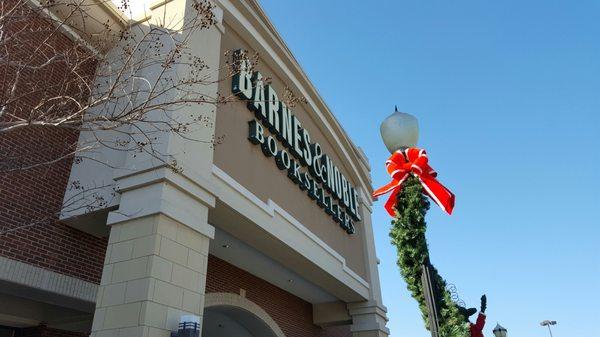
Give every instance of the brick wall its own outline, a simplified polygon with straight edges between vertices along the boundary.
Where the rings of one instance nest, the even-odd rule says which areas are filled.
[[[242,287],[246,292],[246,297],[264,309],[277,323],[287,337],[347,337],[351,335],[349,326],[332,327],[324,329],[312,324],[312,305],[298,297],[220,259],[209,254],[206,285],[206,293],[217,292],[225,292],[239,294]]]
[[[88,281],[99,283],[106,246],[106,239],[92,236],[62,224],[57,220],[67,184],[73,157],[68,155],[77,144],[78,130],[43,126],[27,126],[14,131],[0,133],[0,255]],[[0,64],[0,103],[9,101],[16,96],[9,93],[18,74],[17,99],[8,104],[6,111],[0,118],[0,123],[8,123],[19,118],[38,118],[40,111],[52,111],[53,117],[58,113],[69,113],[73,107],[65,105],[58,109],[32,109],[54,96],[66,94],[85,100],[85,81],[89,82],[93,76],[96,63],[86,50],[77,47],[73,42],[35,12],[24,7],[3,22],[6,36],[11,36],[10,43],[3,43],[0,53],[3,60]],[[6,0],[0,5],[5,12],[12,6],[23,1]],[[45,67],[37,67],[58,54],[62,60]]]

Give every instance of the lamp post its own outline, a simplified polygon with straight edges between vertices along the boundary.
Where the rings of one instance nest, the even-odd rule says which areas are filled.
[[[415,116],[410,114],[398,111],[396,105],[395,111],[382,122],[380,128],[381,137],[385,145],[390,153],[416,146],[418,140],[419,132],[418,122]],[[439,337],[439,310],[438,306],[439,300],[439,295],[436,291],[436,281],[432,274],[432,268],[428,258],[421,264],[421,282],[429,319],[429,327],[432,337]]]
[[[557,323],[556,321],[546,320],[543,321],[539,323],[541,324],[539,325],[543,326],[547,326],[550,334],[550,337],[553,337],[551,329],[551,325],[556,325]]]
[[[384,206],[389,215],[393,217],[390,235],[398,253],[397,264],[411,294],[418,303],[432,337],[445,336],[469,336],[469,328],[467,324],[467,318],[462,315],[459,309],[451,300],[451,296],[444,287],[445,282],[429,261],[429,252],[425,235],[426,225],[425,216],[430,206],[430,199],[437,203],[443,210],[450,214],[454,205],[454,195],[436,179],[437,175],[428,162],[426,151],[416,147],[419,134],[419,127],[416,117],[396,110],[381,123],[380,129],[381,137],[388,150],[392,154],[386,162],[386,168],[392,179],[391,182],[373,191],[374,198],[391,193]]]
[[[382,122],[380,128],[381,137],[385,145],[390,153],[416,146],[419,134],[418,122],[415,116],[399,111],[396,105],[395,111]],[[435,280],[432,279],[430,265],[427,258],[422,267],[421,282],[428,312],[429,322],[429,327],[432,337],[437,337],[439,333],[437,298],[435,291]]]
[[[506,329],[497,323],[496,327],[493,329],[493,333],[495,337],[507,337],[507,329]]]

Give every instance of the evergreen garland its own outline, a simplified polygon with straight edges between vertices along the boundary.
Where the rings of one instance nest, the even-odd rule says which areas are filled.
[[[392,222],[390,236],[397,249],[398,257],[397,263],[407,284],[407,288],[418,303],[427,329],[429,329],[429,318],[421,280],[422,264],[430,258],[425,235],[426,229],[425,216],[430,206],[428,198],[424,195],[420,181],[412,175],[404,183],[401,192],[397,195],[396,206],[396,216]],[[432,270],[432,276],[435,280],[436,292],[442,295],[438,305],[439,315],[439,337],[470,337],[468,324],[459,312],[457,307],[451,299],[451,295],[446,289],[446,283],[434,267]]]

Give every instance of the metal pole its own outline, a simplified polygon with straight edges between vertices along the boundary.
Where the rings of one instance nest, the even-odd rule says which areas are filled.
[[[425,298],[428,311],[429,325],[430,331],[432,337],[439,337],[439,324],[438,301],[438,295],[436,292],[436,286],[435,284],[436,280],[432,277],[431,272],[431,267],[428,257],[422,265],[422,273],[421,278],[423,289],[423,294]]]
[[[551,329],[550,324],[547,324],[548,330],[549,328],[550,337],[553,337]]]

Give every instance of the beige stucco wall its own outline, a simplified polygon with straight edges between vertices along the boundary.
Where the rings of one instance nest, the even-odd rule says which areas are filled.
[[[254,113],[247,109],[246,103],[236,99],[232,102],[218,107],[216,122],[216,137],[222,137],[222,142],[215,147],[214,164],[265,202],[270,199],[277,203],[322,240],[345,258],[348,266],[361,277],[368,279],[364,258],[363,224],[355,221],[356,233],[350,236],[305,193],[287,177],[287,172],[278,169],[273,158],[264,156],[259,146],[252,144],[248,139],[248,121],[254,120]],[[340,148],[328,141],[318,124],[308,111],[309,107],[303,103],[291,108],[302,124],[310,133],[312,142],[319,142],[324,152],[331,157],[335,164],[354,186],[359,186],[358,182],[353,180],[347,161],[340,156]],[[292,86],[284,73],[268,65],[261,59],[257,68],[264,76],[272,78],[272,87],[282,96],[286,86]],[[222,53],[228,50],[245,49],[253,53],[253,48],[238,35],[233,28],[225,24],[225,33],[222,39]],[[219,94],[224,95],[231,95],[231,79],[227,78],[219,83]],[[225,67],[225,58],[222,58],[221,66]],[[282,148],[281,142],[277,147]]]

